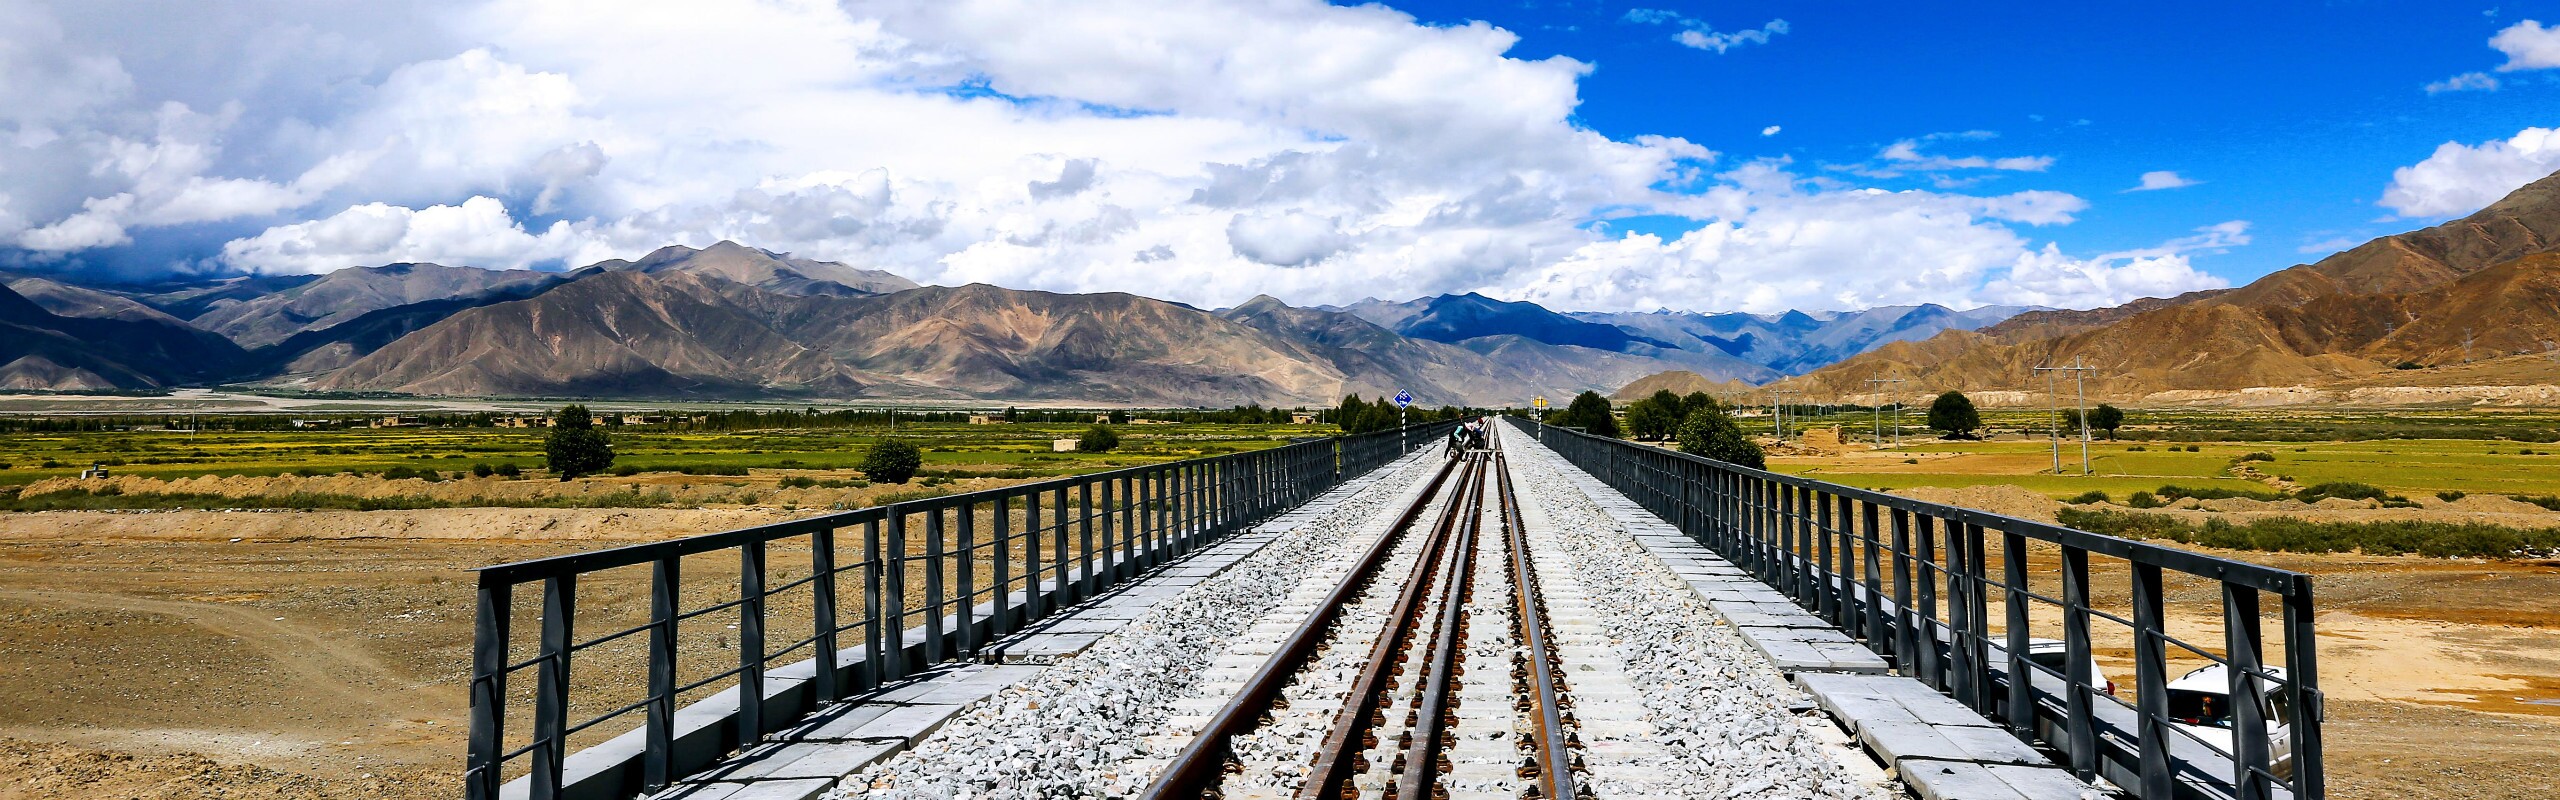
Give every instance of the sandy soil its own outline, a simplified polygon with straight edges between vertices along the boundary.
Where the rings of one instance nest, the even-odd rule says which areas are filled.
[[[808,508],[856,508],[878,504],[882,495],[928,491],[967,492],[1018,484],[1038,479],[965,478],[933,490],[918,484],[875,484],[865,488],[781,488],[778,482],[787,477],[854,479],[861,476],[851,471],[755,470],[744,476],[692,476],[673,473],[649,473],[626,477],[593,477],[570,481],[491,478],[460,478],[432,482],[419,479],[388,480],[371,476],[205,476],[171,479],[125,475],[103,480],[83,480],[69,477],[44,479],[27,484],[21,494],[32,496],[75,489],[142,494],[183,494],[246,498],[313,494],[376,498],[425,498],[462,504],[477,502],[528,502],[602,497],[630,493],[664,497],[663,504],[753,506]]]
[[[452,797],[465,712],[461,683],[470,635],[470,568],[630,541],[725,529],[805,513],[763,510],[443,509],[399,512],[70,512],[0,515],[0,661],[0,696],[25,700],[0,705],[0,800],[83,794],[141,798],[366,796],[391,800]],[[2341,556],[2229,554],[2319,575],[2333,783],[2339,797],[2548,797],[2560,789],[2560,662],[2560,565]],[[2173,588],[2177,633],[2216,642],[2218,621],[2202,587]],[[2042,496],[1982,487],[1931,497],[2032,517]],[[2105,641],[2101,661],[2110,673],[2129,676],[2129,645]],[[2123,579],[2101,567],[2094,581],[2099,602],[2121,602]]]

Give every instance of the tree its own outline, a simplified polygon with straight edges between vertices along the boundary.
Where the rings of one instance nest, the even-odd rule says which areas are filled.
[[[2105,431],[2108,439],[2112,441],[2116,439],[2116,432],[2125,422],[2125,415],[2122,410],[2111,405],[2102,403],[2095,407],[2090,414],[2090,422],[2093,428]]]
[[[1129,414],[1124,410],[1114,410],[1109,413],[1108,418],[1112,424],[1127,424],[1129,420]]]
[[[1596,392],[1586,390],[1575,397],[1554,424],[1567,427],[1580,427],[1590,434],[1619,439],[1621,433],[1608,400]]]
[[[861,469],[870,481],[898,484],[904,484],[910,481],[921,466],[921,452],[914,445],[898,439],[883,439],[872,446],[864,458]]]
[[[573,404],[562,408],[554,417],[554,427],[547,436],[545,450],[547,467],[563,481],[582,476],[599,473],[611,467],[615,457],[608,435],[594,428],[592,415],[584,406]]]
[[[1346,396],[1332,414],[1332,422],[1348,434],[1358,434],[1393,429],[1398,426],[1398,411],[1390,401],[1383,399],[1373,403],[1363,400],[1358,394]]]
[[[1728,412],[1719,406],[1712,405],[1691,413],[1678,429],[1679,445],[1682,452],[1755,469],[1765,469],[1765,455],[1760,446],[1746,435]]]
[[[1704,409],[1722,409],[1723,405],[1711,395],[1703,391],[1693,391],[1682,400],[1681,417],[1685,421],[1688,416]]]
[[[1120,439],[1109,427],[1102,425],[1094,425],[1082,434],[1075,447],[1080,452],[1096,453],[1111,451],[1120,445]]]
[[[1980,416],[1974,404],[1962,392],[1950,390],[1938,396],[1930,406],[1927,419],[1928,427],[1943,432],[1944,438],[1953,439],[1975,438],[1974,433],[1981,428]]]
[[[1682,398],[1667,390],[1660,390],[1653,395],[1630,404],[1626,410],[1628,432],[1639,440],[1657,441],[1672,438],[1685,417]]]

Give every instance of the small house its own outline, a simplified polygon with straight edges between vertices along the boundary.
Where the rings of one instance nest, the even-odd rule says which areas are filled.
[[[1316,424],[1318,415],[1311,412],[1293,412],[1290,417],[1292,425],[1311,425]]]
[[[1000,416],[989,414],[973,414],[968,417],[968,424],[977,425],[1003,424],[1006,420]]]
[[[1076,450],[1079,440],[1075,438],[1063,438],[1053,440],[1052,444],[1053,448],[1053,452],[1072,452]]]

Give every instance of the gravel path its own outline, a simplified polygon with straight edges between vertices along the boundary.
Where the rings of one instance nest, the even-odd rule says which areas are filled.
[[[1440,465],[1435,449],[1397,466],[1331,512],[1280,539],[1101,640],[1081,654],[962,713],[916,747],[846,782],[833,798],[1087,798],[1131,796],[1143,791],[1157,768],[1188,738],[1162,735],[1168,723],[1195,706],[1210,666],[1293,597],[1320,594],[1336,579],[1311,565],[1346,563],[1374,540],[1359,533],[1384,527],[1374,522]]]
[[[1505,442],[1551,612],[1562,628],[1569,609],[1584,608],[1601,636],[1578,642],[1570,631],[1560,632],[1567,666],[1567,692],[1576,698],[1591,791],[1599,798],[1884,798],[1900,794],[1864,754],[1851,748],[1827,720],[1788,711],[1805,699],[1668,570],[1588,498],[1561,478],[1572,468],[1531,438],[1506,429]]]

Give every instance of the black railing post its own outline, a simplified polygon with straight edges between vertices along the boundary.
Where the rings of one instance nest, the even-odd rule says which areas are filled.
[[[977,544],[974,503],[964,499],[956,507],[957,541],[954,561],[956,589],[954,595],[956,650],[961,656],[974,656],[981,646],[975,614],[976,596],[975,565]]]
[[[847,692],[837,673],[841,667],[839,656],[838,569],[835,554],[836,527],[831,525],[820,528],[811,534],[812,584],[812,608],[817,668],[814,687],[819,702],[830,702],[841,699]]]
[[[2090,665],[2092,654],[2088,577],[2088,552],[2082,548],[2066,545],[2062,547],[2064,594],[2066,705],[2068,740],[2066,748],[2075,773],[2084,780],[2094,779],[2098,768],[2097,741],[2093,718]]]
[[[675,710],[676,662],[676,627],[680,604],[680,556],[668,555],[653,561],[651,587],[651,626],[648,637],[648,690],[644,740],[643,791],[655,791],[669,785],[676,777],[673,764],[673,718]]]
[[[1053,550],[1052,581],[1054,598],[1049,608],[1053,614],[1068,607],[1082,599],[1070,574],[1074,563],[1082,555],[1072,550],[1070,506],[1068,488],[1062,485],[1054,488],[1051,500],[1053,524],[1051,528]]]
[[[2286,690],[2290,697],[2292,758],[2294,762],[2293,789],[2296,797],[2311,800],[2326,798],[2321,725],[2325,720],[2324,696],[2318,691],[2313,606],[2313,578],[2307,574],[2294,577],[2293,591],[2285,596],[2283,609],[2287,672]]]
[[[1097,569],[1097,559],[1105,554],[1096,551],[1094,517],[1096,513],[1091,482],[1079,482],[1076,488],[1080,512],[1078,516],[1079,539],[1083,552],[1078,560],[1079,570],[1080,596],[1088,597],[1098,592],[1101,581]]]
[[[1049,599],[1041,588],[1044,574],[1041,558],[1042,543],[1046,532],[1041,521],[1041,491],[1035,489],[1024,494],[1025,519],[1022,532],[1025,550],[1023,574],[1025,579],[1024,625],[1045,616],[1051,608]]]
[[[759,742],[765,732],[763,710],[765,667],[765,543],[757,541],[740,546],[739,668],[737,747],[745,748]]]
[[[2172,733],[2169,728],[2162,577],[2159,566],[2137,563],[2131,565],[2131,588],[2136,668],[2136,721],[2140,793],[2144,798],[2170,798],[2173,787],[2168,747]],[[2239,700],[2243,696],[2235,695],[2230,699]]]
[[[1915,660],[1920,652],[1915,611],[1913,607],[1914,560],[1912,542],[1912,514],[1897,507],[1890,512],[1894,585],[1892,591],[1894,605],[1892,647],[1894,665],[1907,676],[1920,677]]]
[[[2028,571],[2025,539],[2022,535],[2003,531],[2004,646],[2007,664],[2007,709],[2004,716],[2013,732],[2021,736],[2034,737],[2037,713],[2031,694],[2033,669],[2029,660],[2030,634],[2028,596]]]
[[[1915,546],[1912,594],[1917,613],[1917,631],[1905,638],[1915,643],[1911,658],[1917,660],[1919,679],[1942,692],[1948,689],[1944,666],[1937,645],[1940,618],[1937,591],[1940,570],[1936,548],[1936,518],[1923,514],[1913,519],[1912,539]],[[1956,646],[1952,636],[1948,646]]]
[[[876,619],[886,651],[886,660],[881,663],[880,679],[885,682],[905,677],[912,670],[904,642],[906,616],[907,561],[906,508],[892,505],[884,511],[884,540],[878,553],[884,580],[880,592],[883,608]]]
[[[532,752],[529,770],[531,797],[541,800],[559,797],[562,784],[567,741],[567,713],[570,689],[569,661],[571,656],[577,574],[571,573],[545,578],[536,694]]]
[[[1015,630],[1014,611],[1011,595],[1011,551],[1014,546],[1011,521],[1011,494],[999,492],[992,500],[992,524],[991,540],[993,545],[991,573],[992,601],[993,612],[990,622],[990,637],[1004,637]]]
[[[497,800],[503,782],[502,765],[503,739],[512,614],[512,585],[483,578],[478,585],[473,658],[473,677],[470,687],[471,710],[466,769],[466,800]]]
[[[2225,582],[2223,594],[2228,683],[2227,688],[2234,712],[2233,741],[2235,800],[2269,800],[2271,793],[2266,771],[2271,769],[2270,743],[2267,735],[2265,711],[2268,695],[2264,681],[2257,675],[2264,670],[2260,604],[2257,590]]]
[[[863,626],[865,654],[861,688],[867,690],[877,688],[891,678],[884,652],[884,616],[888,607],[885,601],[884,562],[881,523],[878,519],[865,521],[863,528],[864,533],[862,578],[865,613]]]
[[[1881,515],[1877,506],[1871,502],[1861,502],[1861,509],[1864,558],[1863,569],[1864,575],[1862,613],[1866,626],[1867,643],[1870,649],[1880,655],[1888,655],[1893,645],[1888,637],[1886,616],[1883,612],[1882,599],[1881,540],[1880,535]]]

